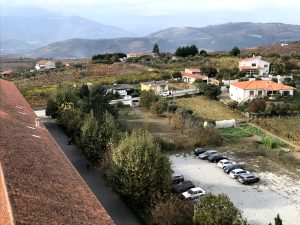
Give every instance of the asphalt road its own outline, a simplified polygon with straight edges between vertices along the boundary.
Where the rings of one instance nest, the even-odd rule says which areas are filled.
[[[78,149],[75,145],[68,145],[68,141],[69,139],[56,123],[51,119],[40,115],[40,119],[61,148],[69,159],[73,165],[90,188],[97,198],[102,205],[117,225],[136,225],[141,224],[128,206],[123,202],[121,198],[110,189],[105,180],[102,173],[94,168],[90,167],[89,171],[87,171],[87,166],[88,162],[83,155],[81,155]]]

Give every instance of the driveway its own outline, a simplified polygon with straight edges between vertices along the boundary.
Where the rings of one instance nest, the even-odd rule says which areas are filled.
[[[122,199],[111,190],[103,177],[103,173],[91,167],[88,172],[86,166],[88,162],[75,145],[68,145],[68,141],[69,139],[56,123],[51,119],[45,116],[44,110],[42,111],[35,111],[38,116],[68,158],[84,180],[90,188],[99,201],[117,225],[136,225],[141,224],[131,210],[122,200]]]

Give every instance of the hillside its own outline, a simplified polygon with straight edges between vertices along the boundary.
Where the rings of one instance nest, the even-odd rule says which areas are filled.
[[[148,51],[152,50],[153,45],[156,41],[159,44],[161,51],[165,51],[174,52],[178,46],[192,44],[196,44],[199,49],[205,49],[210,51],[223,50],[230,50],[234,45],[242,49],[278,43],[281,41],[291,41],[300,39],[300,25],[293,25],[273,23],[264,24],[262,23],[230,23],[221,25],[211,26],[200,28],[170,28],[152,34],[143,38],[126,38],[104,39],[95,40],[83,39],[76,39],[63,41],[51,44],[26,54],[26,56],[33,57],[62,57],[81,58],[90,57],[97,53],[115,52]]]
[[[281,55],[288,55],[293,54],[300,55],[300,42],[298,43],[290,43],[286,46],[281,46],[280,44],[265,46],[258,47],[254,48],[250,48],[242,50],[242,54],[248,55],[254,53],[254,52],[259,54],[262,55],[278,54]]]

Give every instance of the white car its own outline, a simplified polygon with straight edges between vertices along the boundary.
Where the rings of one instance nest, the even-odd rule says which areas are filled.
[[[205,195],[205,191],[201,188],[200,187],[197,187],[193,188],[187,191],[182,193],[182,195],[183,195],[185,199],[195,199],[201,197],[203,195]]]
[[[231,178],[237,179],[239,175],[246,174],[250,174],[250,172],[246,170],[240,169],[235,169],[231,171],[229,175],[231,176],[229,177],[233,177]]]
[[[219,161],[217,165],[218,167],[222,168],[227,165],[232,164],[236,164],[236,162],[228,160],[229,159],[223,159]]]

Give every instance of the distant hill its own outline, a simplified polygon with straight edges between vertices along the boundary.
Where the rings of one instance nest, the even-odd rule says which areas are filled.
[[[293,25],[278,23],[257,23],[244,22],[240,23],[231,23],[200,28],[187,27],[181,28],[176,27],[174,28],[169,28],[152,34],[147,37],[156,40],[164,39],[174,46],[193,44],[196,44],[199,48],[209,50],[227,50],[235,46],[237,46],[242,49],[251,47],[255,47],[285,41],[296,40],[300,39],[300,25]],[[170,49],[174,51],[176,49]]]
[[[115,52],[148,51],[152,50],[153,44],[157,42],[161,50],[171,52],[175,51],[178,46],[196,44],[199,49],[204,49],[209,51],[228,50],[237,45],[241,49],[274,44],[283,41],[291,41],[300,39],[300,25],[292,25],[277,23],[230,23],[227,24],[197,28],[186,27],[184,28],[169,28],[149,35],[143,38],[121,38],[94,40],[82,39],[76,39],[58,42],[46,46],[26,54],[26,56],[35,57],[62,57],[81,58],[90,57],[94,54],[109,52]]]
[[[89,58],[96,54],[103,53],[123,52],[142,51],[148,51],[152,50],[153,44],[149,39],[145,38],[118,38],[114,39],[102,39],[98,40],[84,39],[74,39],[53,43],[46,46],[25,54],[25,56],[35,58]]]
[[[45,10],[41,11],[37,8],[28,8],[28,9],[17,14],[14,10],[14,13],[10,14],[4,11],[4,15],[1,16],[1,49],[0,54],[5,55],[15,53],[27,52],[35,48],[41,47],[47,44],[59,41],[76,38],[99,39],[112,38],[130,36],[130,33],[120,28],[101,24],[101,23],[80,17],[74,16],[64,16],[46,11]],[[19,43],[15,45],[17,39]],[[14,45],[14,49],[10,47]]]

